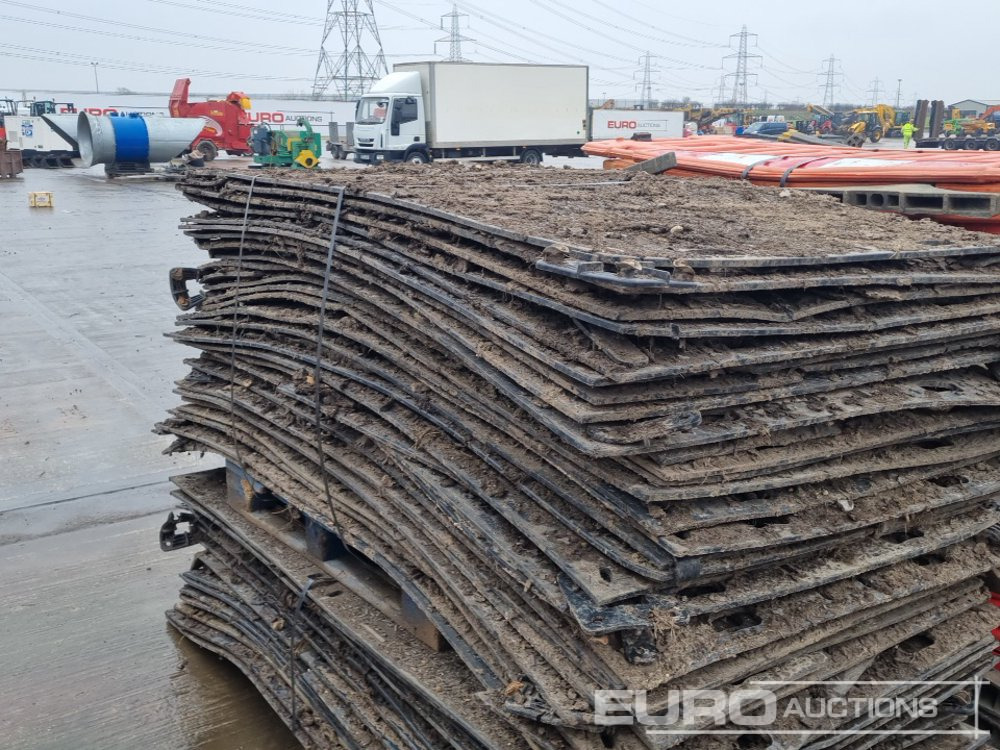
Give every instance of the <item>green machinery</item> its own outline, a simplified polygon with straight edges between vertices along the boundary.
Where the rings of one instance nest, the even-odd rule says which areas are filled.
[[[319,156],[322,152],[322,143],[320,135],[314,132],[306,119],[300,117],[296,123],[298,131],[273,130],[268,124],[259,124],[252,129],[249,141],[255,163],[262,166],[287,167],[306,169],[315,168],[319,162]]]

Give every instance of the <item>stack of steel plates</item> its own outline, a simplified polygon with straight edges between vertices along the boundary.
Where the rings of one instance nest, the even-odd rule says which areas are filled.
[[[163,545],[204,544],[170,619],[180,631],[241,666],[308,747],[469,748],[972,748],[986,741],[964,727],[976,691],[968,683],[990,666],[995,617],[985,579],[997,564],[994,499],[1000,490],[1000,242],[962,230],[844,207],[829,198],[715,182],[504,167],[398,167],[327,175],[222,171],[193,172],[178,187],[209,210],[185,221],[184,230],[210,257],[200,269],[174,269],[171,287],[182,308],[176,339],[200,352],[178,389],[182,402],[158,428],[176,438],[172,451],[209,451],[226,457],[228,469],[176,479],[185,514],[164,526]],[[757,728],[731,700],[713,711],[687,709],[696,689],[746,696],[768,724]],[[796,710],[806,698],[852,706],[848,712]],[[935,712],[868,710],[886,704],[933,703]]]

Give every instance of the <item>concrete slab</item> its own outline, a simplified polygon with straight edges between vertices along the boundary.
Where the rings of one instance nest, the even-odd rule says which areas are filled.
[[[808,188],[799,189],[831,195],[848,205],[920,216],[945,215],[990,218],[1000,213],[1000,194],[944,189],[929,184],[903,184],[846,186]]]
[[[653,175],[660,174],[676,167],[677,163],[676,154],[673,152],[668,152],[625,168],[624,173],[630,173],[645,172]]]
[[[0,570],[0,664],[0,733],[7,748],[289,748],[297,746],[281,722],[236,670],[175,637],[162,615],[174,602],[181,582],[176,576],[190,564],[191,551],[160,553],[156,533],[172,501],[166,479],[172,473],[214,465],[215,461],[161,455],[168,442],[149,430],[176,401],[172,382],[186,372],[181,359],[192,354],[163,337],[177,314],[169,293],[167,274],[172,265],[196,265],[204,259],[176,227],[180,217],[197,210],[167,183],[114,183],[97,170],[28,170],[21,178],[0,182],[3,230],[0,236]],[[52,191],[55,209],[28,208],[29,191]]]

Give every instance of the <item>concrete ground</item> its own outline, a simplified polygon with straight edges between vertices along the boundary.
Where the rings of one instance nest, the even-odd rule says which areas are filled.
[[[162,456],[166,441],[149,430],[176,401],[171,384],[186,371],[181,359],[193,353],[163,337],[177,314],[169,293],[166,273],[171,266],[199,264],[202,254],[176,229],[180,217],[198,211],[167,183],[107,182],[99,170],[28,170],[20,179],[0,180],[0,558],[0,744],[5,748],[279,749],[297,747],[293,737],[238,671],[179,638],[166,624],[163,614],[174,603],[180,584],[178,574],[189,566],[194,550],[160,553],[156,532],[173,503],[166,479],[171,474],[211,465],[210,458]],[[54,209],[28,208],[28,191],[52,191]]]

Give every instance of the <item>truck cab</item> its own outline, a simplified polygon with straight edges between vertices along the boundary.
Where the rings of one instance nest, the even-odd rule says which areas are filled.
[[[419,71],[393,72],[379,81],[358,102],[355,116],[354,131],[356,161],[373,163],[380,160],[397,161],[408,161],[420,163],[429,161],[427,143],[424,104]]]
[[[53,100],[23,100],[17,104],[18,111],[15,113],[30,117],[40,117],[44,115],[65,114],[69,114],[76,113],[76,108],[74,104],[69,102],[57,102]]]

